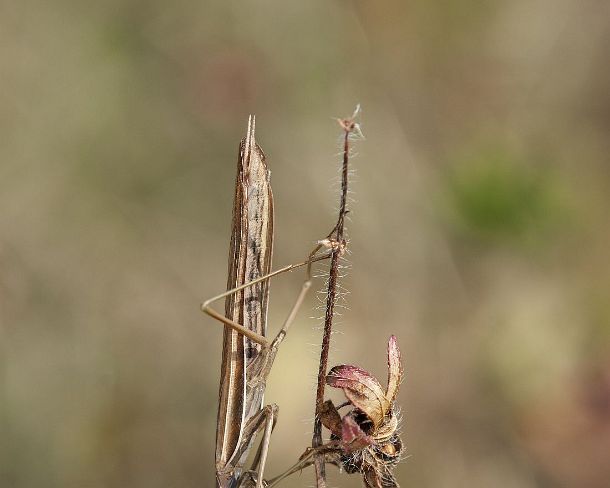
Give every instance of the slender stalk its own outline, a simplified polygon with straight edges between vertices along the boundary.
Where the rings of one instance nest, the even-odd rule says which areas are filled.
[[[337,223],[335,227],[328,236],[332,250],[327,288],[325,317],[317,383],[314,426],[312,442],[312,447],[316,449],[322,445],[322,432],[321,413],[324,402],[325,380],[327,374],[331,332],[337,295],[337,283],[339,276],[339,263],[345,248],[345,216],[347,212],[348,175],[350,142],[350,135],[355,131],[359,131],[354,119],[359,111],[358,107],[351,118],[338,120],[344,132],[340,200]],[[325,459],[323,455],[315,453],[314,460],[317,488],[326,488],[326,480]]]

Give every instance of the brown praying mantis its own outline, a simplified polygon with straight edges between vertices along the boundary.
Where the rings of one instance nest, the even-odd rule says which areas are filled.
[[[240,142],[229,257],[227,291],[202,302],[201,310],[224,324],[223,344],[216,442],[216,488],[264,487],[263,475],[268,452],[271,433],[277,418],[278,408],[275,404],[263,406],[266,381],[279,348],[311,285],[311,267],[313,263],[330,257],[332,251],[320,252],[326,249],[333,249],[334,244],[329,238],[319,242],[305,261],[287,266],[272,272],[271,267],[273,244],[273,198],[265,155],[255,139],[255,118],[250,116],[246,137]],[[267,310],[269,295],[269,278],[303,266],[307,267],[305,281],[282,327],[273,340],[267,338]],[[262,439],[250,469],[245,468],[248,455],[255,438],[261,431]],[[225,298],[225,316],[211,308],[210,304]]]

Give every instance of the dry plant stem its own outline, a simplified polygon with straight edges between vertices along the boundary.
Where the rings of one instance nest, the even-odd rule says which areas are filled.
[[[322,426],[320,414],[324,403],[325,379],[327,372],[331,332],[337,293],[337,283],[339,275],[339,263],[344,247],[344,224],[347,211],[348,173],[349,153],[349,137],[356,126],[352,119],[348,119],[339,121],[344,131],[342,169],[340,203],[337,224],[328,237],[337,244],[332,250],[327,290],[325,317],[317,383],[314,428],[312,442],[312,446],[314,450],[322,445]],[[324,456],[318,453],[314,453],[314,460],[317,488],[326,488],[326,482],[325,461]]]

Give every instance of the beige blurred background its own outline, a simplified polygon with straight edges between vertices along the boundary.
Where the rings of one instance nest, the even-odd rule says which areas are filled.
[[[407,373],[400,396],[406,457],[396,470],[402,487],[460,488],[607,487],[610,477],[610,275],[609,247],[610,4],[602,0],[457,0],[159,1],[0,1],[0,486],[10,488],[211,487],[222,328],[198,312],[199,301],[224,289],[237,146],[251,112],[257,115],[258,140],[269,156],[276,206],[276,267],[299,260],[332,228],[337,201],[339,129],[332,117],[348,115],[361,102],[364,140],[355,149],[348,272],[342,284],[350,292],[333,342],[331,363],[356,362],[385,380],[385,348],[388,335],[398,335]],[[312,295],[287,339],[270,379],[267,401],[280,404],[280,419],[271,447],[268,474],[276,474],[293,462],[310,441],[321,313]],[[303,277],[296,272],[272,282],[270,329],[277,330]],[[359,487],[360,479],[332,471],[332,487]],[[309,469],[285,486],[313,486]]]

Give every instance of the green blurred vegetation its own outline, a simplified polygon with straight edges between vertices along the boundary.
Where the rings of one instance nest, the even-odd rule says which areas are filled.
[[[453,219],[462,232],[483,239],[493,239],[498,243],[516,241],[530,243],[549,237],[552,230],[566,225],[565,215],[568,210],[565,202],[560,201],[560,193],[556,179],[552,171],[548,166],[536,165],[534,161],[520,161],[519,158],[502,148],[485,148],[469,157],[465,157],[454,163],[454,170],[449,176],[447,185],[450,201],[444,203],[448,210],[454,213]]]
[[[336,201],[338,129],[332,117],[347,115],[361,102],[364,142],[358,143],[349,227],[351,268],[343,283],[350,292],[332,350],[332,363],[356,363],[384,378],[386,337],[397,334],[407,370],[400,397],[407,457],[396,470],[401,485],[441,488],[536,487],[605,488],[610,475],[610,262],[608,255],[610,69],[608,65],[610,3],[570,0],[422,1],[311,0],[307,2],[111,0],[102,3],[26,0],[0,3],[0,467],[0,488],[202,487],[212,484],[221,329],[199,313],[198,302],[224,289],[237,148],[250,112],[257,115],[257,138],[268,155],[276,203],[275,266],[299,261],[332,226]],[[313,296],[291,331],[272,374],[266,401],[280,404],[280,414],[267,468],[272,475],[292,464],[310,441],[320,320]],[[300,285],[301,275],[294,273],[272,282],[270,330],[278,328]],[[332,472],[332,486],[361,487],[360,479]],[[306,471],[285,486],[312,486],[312,474]]]

